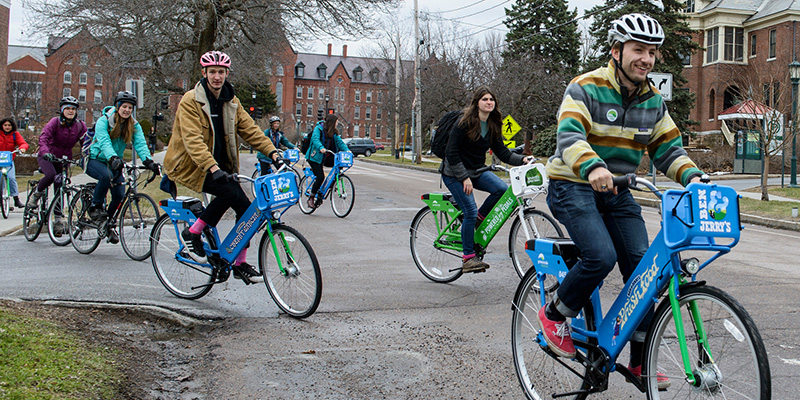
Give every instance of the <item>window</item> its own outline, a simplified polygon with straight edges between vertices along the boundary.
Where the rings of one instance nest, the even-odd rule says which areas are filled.
[[[708,119],[709,121],[713,121],[715,117],[715,91],[712,89],[710,92],[708,100]]]
[[[772,95],[773,95],[773,101],[772,103],[774,108],[780,108],[779,101],[780,95],[779,97],[780,91],[780,82],[775,82],[773,83],[774,87]]]
[[[94,103],[98,104],[102,104],[102,91],[100,90],[94,90]]]
[[[354,125],[353,132],[353,137],[359,137],[360,133],[360,126],[358,125]]]
[[[382,104],[383,98],[383,93],[382,91],[378,91],[377,94],[377,102],[378,104]]]
[[[80,65],[84,65],[82,66],[88,65],[88,55],[85,53],[81,53],[80,56]]]
[[[757,36],[756,34],[752,34],[751,36],[750,43],[750,55],[751,57],[756,56],[757,52],[756,41]]]
[[[284,69],[282,65],[278,65],[276,68],[276,76],[284,76]]]
[[[706,62],[709,63],[714,62],[718,60],[718,44],[719,28],[714,28],[707,31],[706,44]]]
[[[319,88],[318,91],[320,100],[324,100],[325,89],[323,88]]]
[[[369,138],[370,136],[370,125],[366,125],[364,131],[364,137]]]
[[[355,106],[354,109],[354,119],[360,119],[360,108],[359,106]]]
[[[743,61],[743,50],[744,46],[743,41],[743,28],[725,27],[724,36],[724,60],[729,61]]]
[[[85,121],[86,119],[86,110],[84,109],[78,109],[77,114],[77,119],[80,120]]]
[[[86,85],[88,80],[88,76],[87,73],[83,72],[79,74],[79,84],[84,85]]]
[[[283,83],[281,82],[277,82],[275,92],[276,90],[276,105],[278,108],[280,113],[281,110],[283,93]]]
[[[94,85],[97,86],[102,86],[103,82],[103,79],[102,74],[98,73],[95,76],[95,81]]]
[[[356,102],[360,102],[361,100],[361,91],[359,90],[355,90],[355,100]]]
[[[325,64],[320,64],[317,68],[317,77],[319,78],[323,78],[323,79],[327,77],[327,73],[326,72],[327,68]]]
[[[63,83],[67,84],[71,84],[72,82],[72,75],[70,71],[65,71],[63,75]]]
[[[296,90],[296,98],[301,99],[302,99],[302,95],[303,91],[302,87],[300,87],[298,86]]]
[[[362,77],[363,69],[359,66],[353,70],[354,74],[354,80],[359,81],[363,80],[362,79]]]
[[[71,88],[65,87],[62,91],[62,97],[72,96],[71,95]]]
[[[370,120],[371,118],[371,112],[372,108],[370,107],[365,107],[365,118],[366,120]]]
[[[687,0],[686,2],[686,6],[684,10],[684,11],[688,13],[692,13],[695,12],[695,0]]]
[[[768,58],[773,60],[776,56],[776,30],[774,29],[769,31],[769,54]]]
[[[382,110],[379,106],[376,110],[376,120],[380,121],[382,118]]]
[[[381,125],[377,125],[376,127],[376,131],[375,136],[378,140],[379,139],[381,138]]]
[[[306,116],[308,117],[312,117],[313,115],[313,105],[311,104],[307,104],[307,109]]]
[[[371,103],[372,101],[372,96],[373,92],[371,91],[366,91],[366,100],[364,100],[368,103]]]
[[[307,97],[309,100],[313,100],[314,98],[314,88],[309,87],[307,93]]]
[[[78,101],[81,102],[86,102],[86,89],[81,89],[79,90]]]
[[[334,100],[339,100],[339,89],[341,88],[334,88]]]
[[[341,92],[338,100],[345,101],[345,88],[339,88]]]
[[[301,62],[295,66],[295,73],[296,77],[304,77],[304,64]]]
[[[302,115],[302,104],[300,103],[296,103],[296,110],[295,112],[298,117]]]
[[[764,97],[763,95],[764,102],[766,106],[770,106],[770,98],[771,100],[770,91],[770,85],[767,83],[763,85],[763,89]]]
[[[379,72],[377,68],[373,68],[370,72],[370,78],[372,82],[378,82]]]

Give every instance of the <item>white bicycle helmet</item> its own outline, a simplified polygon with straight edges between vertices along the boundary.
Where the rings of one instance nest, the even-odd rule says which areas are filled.
[[[664,31],[659,23],[651,17],[644,14],[636,13],[624,15],[617,19],[611,22],[611,26],[608,33],[608,42],[613,45],[617,41],[624,43],[630,40],[633,40],[648,44],[654,44],[659,47],[664,43]]]
[[[270,116],[269,122],[270,124],[277,121],[278,122],[280,122],[280,117],[276,116],[272,116],[271,118]]]

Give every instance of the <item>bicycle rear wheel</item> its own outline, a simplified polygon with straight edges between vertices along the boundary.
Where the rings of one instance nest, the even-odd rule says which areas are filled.
[[[521,279],[525,274],[533,265],[532,261],[525,251],[526,237],[519,219],[515,217],[510,229],[509,240],[509,254],[515,269]],[[524,210],[524,219],[527,225],[527,228],[533,239],[539,238],[556,237],[562,237],[563,233],[557,222],[548,214],[542,211],[534,209]]]
[[[8,187],[8,177],[3,173],[0,177],[0,209],[2,209],[2,215],[4,219],[7,219],[10,213],[10,207],[11,199],[9,196]]]
[[[259,249],[259,267],[264,277],[264,281],[271,296],[279,308],[291,316],[297,318],[304,318],[313,314],[320,303],[322,291],[322,279],[320,267],[314,251],[308,241],[295,229],[285,225],[275,225],[271,228],[275,246],[271,243],[269,234],[263,234]]]
[[[461,264],[461,251],[440,249],[434,246],[440,230],[447,227],[446,212],[432,212],[429,207],[425,206],[415,215],[410,228],[410,247],[413,260],[423,275],[434,282],[445,283],[451,282],[457,279],[462,275]]]
[[[298,188],[299,189],[300,199],[298,205],[301,211],[305,214],[310,214],[314,212],[316,208],[312,208],[308,206],[307,201],[310,197],[311,187],[313,183],[311,178],[308,176],[306,176],[301,179],[300,184]]]
[[[35,182],[29,182],[28,196],[26,200],[26,206],[23,212],[23,233],[27,241],[33,241],[37,239],[41,231],[44,222],[42,218],[42,214],[38,208],[44,206],[40,204],[35,208],[27,207],[27,203],[30,199],[37,187],[38,181]],[[48,191],[45,191],[45,198]]]
[[[127,199],[122,207],[118,225],[121,243],[124,251],[131,259],[138,261],[142,261],[146,259],[150,256],[150,232],[160,214],[158,206],[152,198],[146,194],[142,193],[138,193]]]
[[[71,239],[67,228],[68,224],[64,215],[74,195],[75,190],[70,188],[62,187],[61,190],[57,191],[47,212],[47,219],[48,235],[51,241],[58,246],[65,246],[70,244]]]
[[[771,399],[771,383],[769,363],[762,339],[751,317],[737,301],[724,291],[710,286],[692,286],[681,288],[680,306],[691,365],[695,374],[702,377],[700,386],[692,386],[686,380],[675,324],[669,301],[663,301],[657,310],[645,343],[645,361],[643,367],[643,376],[646,380],[648,399],[734,398]],[[664,391],[658,391],[656,373],[666,374],[672,384]],[[700,325],[705,329],[708,352],[700,341],[697,332]],[[700,321],[693,317],[690,307],[696,307]]]
[[[89,254],[97,248],[100,242],[101,238],[99,234],[97,225],[91,220],[88,210],[91,205],[93,190],[84,188],[77,193],[71,200],[68,215],[68,226],[71,242],[76,251],[82,254]]]
[[[203,297],[211,290],[213,282],[212,269],[210,265],[198,265],[179,261],[177,255],[183,252],[182,257],[188,257],[187,250],[182,244],[179,234],[185,228],[189,226],[187,221],[178,221],[173,223],[168,214],[163,214],[156,222],[153,228],[150,243],[151,259],[156,275],[167,290],[177,297],[187,299],[197,299]]]
[[[347,176],[343,174],[340,174],[329,190],[331,191],[330,198],[332,208],[334,213],[337,217],[344,218],[350,213],[353,207],[355,198],[355,193],[354,186],[351,179]]]

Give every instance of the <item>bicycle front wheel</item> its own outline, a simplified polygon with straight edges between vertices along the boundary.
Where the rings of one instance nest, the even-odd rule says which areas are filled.
[[[138,261],[142,261],[146,259],[150,256],[150,232],[160,214],[159,208],[153,199],[149,195],[142,193],[138,193],[127,199],[122,207],[118,225],[121,243],[124,251],[131,259]]]
[[[537,315],[542,306],[540,289],[542,285],[535,270],[531,269],[523,278],[518,286],[512,305],[512,326],[511,339],[514,364],[518,380],[528,399],[549,399],[559,395],[576,392],[587,386],[584,379],[588,372],[586,367],[575,359],[559,358],[547,350],[547,346],[540,334],[540,328]],[[581,393],[557,398],[574,399],[585,399],[589,395]],[[547,301],[551,300],[554,291],[547,294]],[[587,320],[587,325],[592,323]]]
[[[300,199],[298,205],[301,211],[305,214],[309,214],[314,213],[315,209],[308,206],[307,201],[309,199],[311,191],[311,187],[313,183],[311,177],[305,175],[300,181],[299,189]]]
[[[91,205],[93,190],[87,189],[83,189],[72,198],[69,209],[67,224],[72,245],[80,254],[88,254],[94,251],[99,245],[101,238],[99,234],[97,226],[91,219],[88,211]]]
[[[65,246],[71,243],[70,236],[67,227],[67,222],[64,216],[66,209],[69,205],[75,193],[74,189],[63,187],[57,191],[47,213],[47,219],[48,235],[53,243],[58,246]]]
[[[695,376],[700,378],[700,383],[696,386],[687,382],[672,310],[669,301],[663,301],[657,311],[646,340],[643,373],[649,399],[705,399],[714,398],[771,399],[771,380],[767,354],[761,337],[751,317],[737,301],[724,291],[710,286],[690,286],[681,289],[680,307],[689,360]],[[664,391],[658,391],[657,373],[665,374],[670,380],[670,386]],[[706,342],[705,346],[697,333],[701,330],[705,330]]]
[[[509,240],[509,254],[515,269],[521,279],[525,274],[533,265],[532,261],[525,251],[525,246],[527,239],[523,227],[518,218],[514,218],[510,231]],[[563,233],[557,222],[548,214],[540,210],[532,209],[530,210],[524,210],[524,219],[529,233],[532,239],[552,237],[562,237]]]
[[[152,230],[150,243],[151,259],[156,275],[167,290],[177,297],[187,299],[197,299],[207,294],[212,289],[213,277],[211,265],[198,265],[180,261],[177,256],[183,251],[182,257],[188,257],[187,250],[182,244],[179,234],[185,228],[189,226],[187,221],[178,221],[174,223],[167,214],[163,214],[156,222]]]
[[[337,217],[344,218],[350,213],[353,207],[355,198],[355,193],[354,186],[351,179],[347,176],[343,174],[340,174],[330,189],[332,193],[330,194],[331,205],[334,213]]]
[[[10,213],[10,208],[11,198],[9,197],[8,186],[8,177],[3,173],[0,177],[0,209],[2,209],[2,215],[4,219],[7,219]]]
[[[322,279],[320,267],[314,251],[308,241],[295,229],[285,225],[276,225],[271,228],[274,241],[274,247],[269,234],[262,235],[259,250],[259,267],[264,277],[264,281],[271,296],[279,308],[291,316],[297,318],[304,318],[314,314],[320,302],[322,291]]]
[[[447,228],[446,212],[432,212],[429,207],[425,205],[417,214],[412,221],[410,229],[410,248],[414,262],[423,275],[434,282],[445,283],[451,282],[459,278],[463,274],[460,265],[462,260],[460,251],[439,248],[434,245],[439,235],[439,229]]]
[[[33,241],[37,239],[41,231],[44,222],[41,217],[42,214],[38,208],[43,206],[41,204],[34,208],[27,207],[27,203],[34,192],[36,185],[29,185],[28,195],[23,213],[23,232],[26,240]]]

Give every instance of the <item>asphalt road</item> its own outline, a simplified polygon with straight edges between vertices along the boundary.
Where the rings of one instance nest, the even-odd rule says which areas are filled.
[[[0,283],[0,297],[35,299],[63,299],[161,306],[203,319],[225,318],[200,350],[210,369],[192,378],[201,398],[358,399],[387,398],[520,398],[522,394],[514,373],[510,343],[511,300],[519,279],[506,256],[507,226],[497,236],[486,259],[492,266],[486,273],[466,275],[449,285],[430,282],[415,267],[409,253],[408,230],[412,218],[423,204],[418,197],[424,192],[441,191],[437,174],[359,162],[347,173],[356,185],[356,208],[346,219],[335,218],[327,201],[310,217],[293,208],[285,215],[284,222],[300,230],[310,241],[323,267],[323,299],[317,312],[302,322],[280,315],[263,285],[245,286],[235,279],[214,287],[207,296],[193,302],[170,296],[155,276],[150,262],[129,261],[119,245],[102,244],[96,252],[84,257],[69,247],[57,248],[44,236],[29,244],[21,235],[1,238],[0,257],[5,261],[4,278]],[[734,295],[752,315],[766,342],[773,378],[773,399],[789,399],[800,390],[800,320],[798,316],[800,293],[800,234],[749,225],[736,249],[703,271],[702,278]],[[610,390],[597,399],[644,398],[615,376]],[[602,291],[605,298],[615,295],[622,285],[617,274],[613,272]],[[644,213],[651,238],[656,234],[659,218],[655,210],[646,208]],[[233,221],[225,220],[221,226],[230,227]]]

